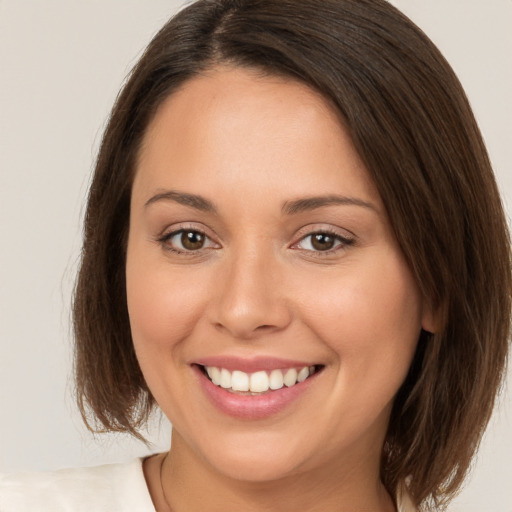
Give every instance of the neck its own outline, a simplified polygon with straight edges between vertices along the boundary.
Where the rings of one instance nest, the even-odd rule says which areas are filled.
[[[277,512],[301,510],[311,512],[394,512],[395,508],[393,502],[381,483],[379,476],[379,462],[360,456],[355,460],[349,456],[343,461],[335,460],[319,469],[306,471],[297,471],[278,480],[266,481],[242,481],[222,474],[204,460],[198,457],[178,434],[173,432],[172,449],[166,457],[161,460],[161,493],[164,495],[154,501],[158,512],[166,512],[168,507],[173,512],[204,512],[206,503],[209,512],[224,512],[228,503],[230,509],[235,509],[240,512]]]

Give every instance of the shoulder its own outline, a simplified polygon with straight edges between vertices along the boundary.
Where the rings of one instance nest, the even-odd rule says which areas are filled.
[[[0,475],[0,512],[9,512],[48,511],[55,512],[84,512],[88,511],[103,512],[122,512],[130,510],[141,512],[155,512],[145,481],[140,458],[125,464],[115,464],[86,468],[66,469],[57,471],[38,473],[24,473],[9,475]]]

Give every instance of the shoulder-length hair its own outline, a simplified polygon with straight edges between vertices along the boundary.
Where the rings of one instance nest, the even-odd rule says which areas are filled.
[[[379,191],[397,239],[425,299],[437,313],[442,323],[437,333],[422,332],[410,371],[395,399],[381,461],[381,478],[392,495],[405,480],[414,502],[426,509],[443,505],[459,488],[490,416],[503,377],[508,349],[511,302],[510,248],[506,222],[489,159],[467,99],[457,77],[435,46],[411,21],[384,0],[199,0],[178,13],[154,37],[119,95],[104,134],[87,202],[82,258],[74,298],[75,366],[78,404],[86,422],[110,431],[125,431],[141,438],[139,428],[144,425],[155,402],[145,383],[134,352],[126,304],[125,263],[131,189],[139,147],[145,131],[162,101],[200,72],[220,64],[254,68],[301,81],[328,98],[339,113]]]

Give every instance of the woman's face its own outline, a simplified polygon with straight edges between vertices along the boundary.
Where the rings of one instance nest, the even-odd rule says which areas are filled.
[[[377,468],[394,395],[407,375],[422,325],[429,329],[429,318],[414,280],[395,239],[379,194],[340,121],[326,100],[303,84],[239,69],[219,68],[189,81],[161,105],[145,136],[133,186],[126,272],[129,315],[137,357],[151,392],[174,426],[173,443],[225,475],[253,481],[269,480],[316,469],[353,468],[368,463]]]

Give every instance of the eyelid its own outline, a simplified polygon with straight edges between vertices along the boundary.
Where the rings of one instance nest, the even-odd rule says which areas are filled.
[[[337,228],[330,225],[315,224],[306,226],[300,229],[295,236],[295,241],[289,246],[293,249],[302,250],[302,251],[320,256],[326,256],[344,249],[355,244],[358,238],[351,232],[345,229]],[[316,234],[324,234],[332,236],[341,242],[331,249],[325,250],[325,251],[306,249],[301,249],[298,245],[307,238]]]
[[[165,250],[179,254],[190,256],[201,254],[208,250],[220,248],[221,246],[214,236],[210,234],[210,230],[203,225],[199,226],[196,224],[188,222],[169,225],[156,237],[156,241],[162,245]],[[200,233],[207,239],[209,240],[214,247],[210,246],[201,248],[197,250],[188,250],[176,248],[169,245],[169,241],[178,234],[187,231]]]

